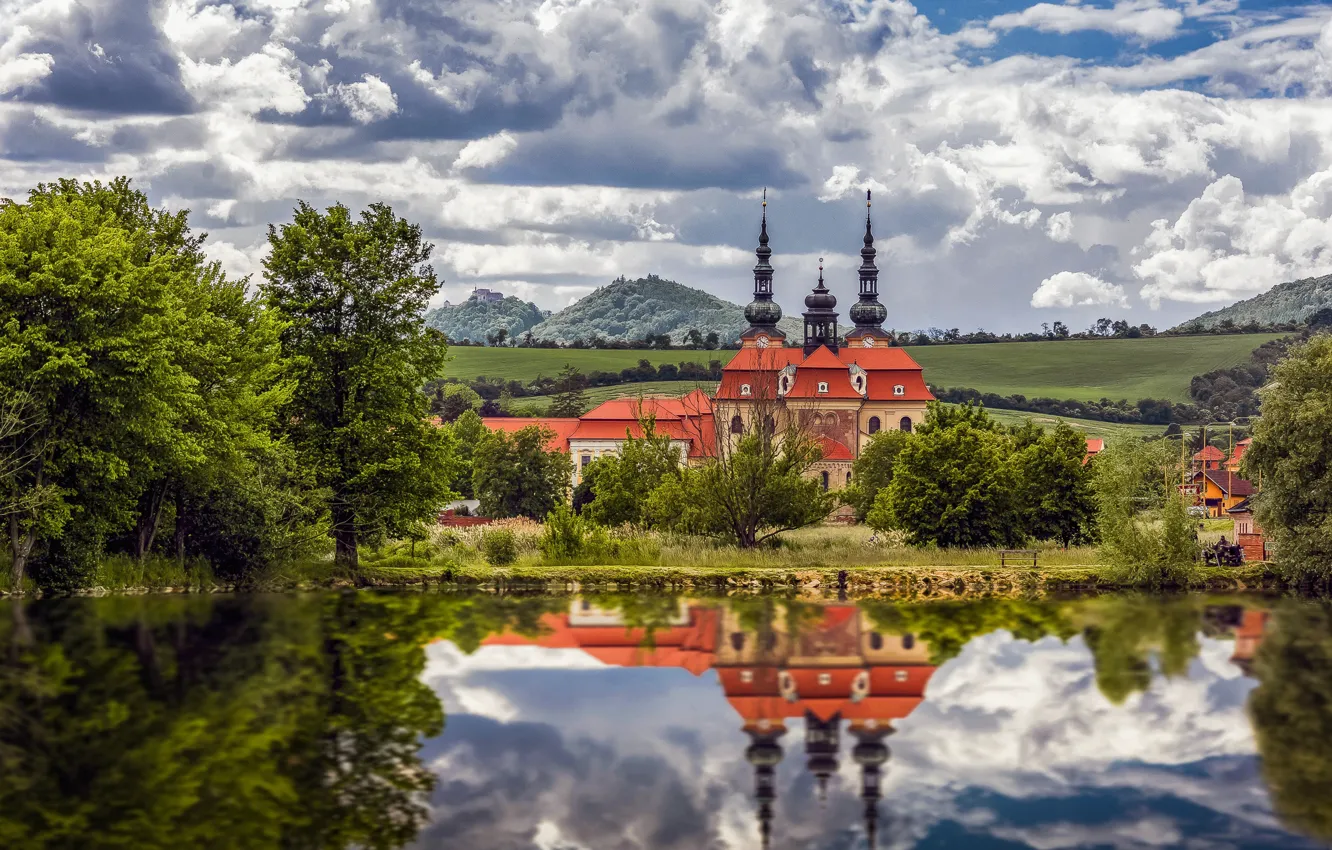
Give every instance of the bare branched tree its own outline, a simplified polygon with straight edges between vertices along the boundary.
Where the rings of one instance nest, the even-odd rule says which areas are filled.
[[[0,517],[8,526],[11,561],[11,586],[18,589],[25,575],[27,562],[38,535],[37,527],[42,508],[52,493],[51,486],[45,474],[47,431],[41,412],[32,402],[31,394],[23,390],[0,386]]]

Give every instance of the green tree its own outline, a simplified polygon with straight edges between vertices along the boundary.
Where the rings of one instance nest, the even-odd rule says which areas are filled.
[[[1332,800],[1326,790],[1332,786],[1332,611],[1327,604],[1293,600],[1282,603],[1274,613],[1255,658],[1254,672],[1261,684],[1251,695],[1248,706],[1264,776],[1277,814],[1291,827],[1323,841],[1332,840]]]
[[[587,379],[576,367],[566,364],[559,374],[554,387],[556,393],[547,412],[549,417],[579,417],[587,410],[588,404],[586,395]]]
[[[541,520],[565,499],[570,483],[572,469],[568,453],[547,447],[552,434],[548,429],[533,424],[511,434],[503,431],[488,431],[475,447],[473,459],[473,489],[483,515],[496,518],[523,516]]]
[[[898,454],[890,487],[879,492],[866,520],[875,530],[901,529],[916,546],[929,544],[945,547],[1012,546],[1025,537],[1020,501],[1015,492],[1017,477],[1011,458],[1011,440],[992,426],[983,409],[964,406],[953,409],[964,411],[962,417],[933,401],[925,424]]]
[[[724,443],[717,457],[709,458],[701,466],[683,469],[679,476],[667,476],[649,497],[645,516],[658,528],[709,536],[732,542],[743,548],[751,548],[786,531],[811,525],[825,519],[833,507],[833,498],[809,472],[822,456],[819,447],[810,436],[791,427],[779,435],[759,426],[738,437],[733,443]]]
[[[1262,416],[1254,428],[1252,444],[1242,460],[1245,477],[1261,482],[1261,492],[1255,500],[1255,518],[1274,543],[1281,569],[1293,579],[1326,581],[1332,577],[1332,433],[1326,424],[1332,420],[1332,336],[1318,334],[1305,344],[1292,348],[1287,358],[1272,369],[1270,386],[1262,394]]]
[[[455,474],[449,487],[463,498],[468,499],[474,498],[473,476],[475,450],[487,434],[487,430],[480,416],[475,411],[469,410],[458,417],[451,426],[456,455]]]
[[[607,526],[640,525],[645,522],[648,497],[666,479],[679,477],[681,473],[681,455],[669,436],[656,434],[654,422],[647,420],[643,422],[644,437],[639,438],[629,437],[623,442],[619,453],[597,459],[594,464],[597,468],[593,475],[595,482],[594,499],[583,507],[582,514],[593,522]]]
[[[280,338],[295,388],[282,413],[292,444],[321,487],[326,487],[337,563],[355,567],[362,538],[401,533],[435,513],[453,494],[449,489],[454,464],[449,433],[428,423],[423,384],[442,373],[446,347],[442,333],[425,327],[422,318],[427,300],[438,290],[434,272],[427,262],[433,246],[423,240],[420,227],[396,217],[388,206],[374,203],[356,219],[345,206],[335,205],[322,212],[301,201],[290,224],[269,227],[270,255],[264,260],[266,303],[287,323]]]
[[[18,508],[7,515],[12,583],[21,583],[37,540],[59,537],[75,515],[84,535],[95,540],[130,523],[136,511],[141,481],[158,468],[200,456],[201,445],[182,423],[198,402],[196,383],[182,363],[191,319],[185,296],[193,290],[201,269],[197,238],[189,235],[184,214],[150,210],[145,197],[122,178],[108,185],[64,180],[32,189],[26,202],[0,205],[0,386],[24,391],[24,413],[32,428],[10,433],[0,448],[0,456],[21,457],[0,483]]]
[[[443,422],[448,423],[454,422],[467,411],[474,411],[482,405],[483,401],[477,392],[469,386],[455,383],[436,384],[431,399],[429,412],[440,417]]]
[[[1184,500],[1177,487],[1181,474],[1174,448],[1166,441],[1119,440],[1109,445],[1092,463],[1097,535],[1101,545],[1101,556],[1116,569],[1120,580],[1138,584],[1180,583],[1187,580],[1189,567],[1197,561],[1198,547],[1194,524],[1189,518]]]
[[[878,432],[870,437],[853,464],[852,484],[845,496],[855,510],[857,519],[863,522],[872,508],[877,495],[891,484],[894,466],[898,456],[913,436],[909,433],[897,430]]]
[[[1013,432],[1016,453],[1013,459],[1023,526],[1029,535],[1039,540],[1056,540],[1066,547],[1089,539],[1094,525],[1095,503],[1091,486],[1091,471],[1084,462],[1086,455],[1086,438],[1061,421],[1052,430],[1044,431],[1030,422]]]

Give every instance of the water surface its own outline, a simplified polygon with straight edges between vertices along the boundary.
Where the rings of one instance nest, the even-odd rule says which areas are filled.
[[[1311,601],[1192,597],[906,603],[648,596],[538,597],[365,592],[235,597],[137,597],[0,603],[0,847],[338,847],[574,850],[578,848],[1296,848],[1329,846],[1332,825],[1332,606]]]

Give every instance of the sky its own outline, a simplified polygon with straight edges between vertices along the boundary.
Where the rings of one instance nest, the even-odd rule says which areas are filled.
[[[1079,330],[1101,315],[1164,327],[1291,279],[1332,272],[1332,4],[1223,0],[928,0],[916,6],[901,0],[235,0],[0,0],[0,196],[18,199],[45,179],[132,176],[156,204],[191,210],[194,225],[210,234],[208,252],[234,274],[261,276],[268,224],[288,221],[297,200],[358,208],[380,200],[423,227],[433,244],[440,302],[488,286],[556,310],[619,276],[658,274],[744,304],[750,297],[761,192],[766,187],[777,298],[788,314],[797,312],[824,256],[829,284],[845,309],[853,300],[867,188],[873,191],[882,298],[892,327],[1022,330],[1058,320]]]
[[[922,704],[893,726],[880,806],[881,847],[1056,850],[1074,848],[1229,850],[1318,846],[1285,831],[1271,810],[1245,705],[1256,683],[1231,662],[1233,642],[1200,638],[1201,652],[1181,678],[1154,677],[1150,688],[1114,706],[1098,690],[1091,654],[1080,637],[1026,642],[1002,630],[976,639],[932,675]],[[748,740],[713,671],[696,676],[683,669],[605,667],[579,650],[489,645],[470,655],[443,641],[429,646],[424,680],[439,694],[448,715],[444,735],[426,742],[421,755],[440,778],[431,800],[433,820],[413,846],[419,850],[461,846],[502,850],[724,850],[759,850],[753,769],[744,758]],[[820,804],[803,753],[803,722],[789,723],[777,776],[773,850],[864,850],[859,767],[851,758],[852,736],[843,734],[839,763],[825,804]]]

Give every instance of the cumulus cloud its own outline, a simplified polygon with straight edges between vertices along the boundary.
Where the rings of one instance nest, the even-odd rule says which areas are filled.
[[[1168,249],[1150,222],[1174,222],[1223,174],[1242,181],[1251,208],[1278,203],[1332,165],[1332,122],[1318,96],[1332,94],[1332,11],[1313,4],[1258,15],[1225,0],[1030,5],[1022,11],[940,28],[937,11],[904,3],[812,4],[798,0],[637,0],[630,4],[535,0],[406,0],[386,14],[378,3],[266,0],[258,2],[0,0],[0,17],[13,24],[0,38],[0,190],[10,196],[51,177],[130,174],[160,202],[168,196],[204,215],[215,238],[234,247],[259,244],[265,222],[286,216],[297,197],[316,203],[386,201],[425,226],[449,286],[502,280],[550,308],[613,277],[657,272],[743,303],[756,227],[758,189],[769,186],[779,301],[797,311],[817,257],[825,255],[838,297],[853,297],[862,189],[873,188],[885,286],[896,326],[1030,328],[1030,281],[1079,267],[1119,281],[1133,273],[1117,264],[1137,245],[1146,299],[1169,321],[1190,318],[1193,301],[1234,294],[1238,278],[1262,279],[1319,267],[1315,222],[1289,224],[1293,242],[1272,255],[1233,246],[1186,274],[1192,235],[1170,232]],[[1111,60],[1062,56],[1044,44],[1017,54],[1005,33],[1022,28],[1055,33],[1100,30],[1127,47]],[[1192,36],[1188,52],[1152,52],[1171,34]]]
[[[992,18],[989,24],[992,28],[1003,30],[1025,27],[1064,34],[1088,30],[1099,30],[1116,34],[1134,36],[1144,41],[1158,41],[1174,36],[1184,21],[1184,14],[1177,9],[1165,7],[1159,0],[1121,0],[1110,8],[1065,4],[1038,3],[1019,12],[1002,14]]]
[[[1128,304],[1122,285],[1109,283],[1089,273],[1081,272],[1061,271],[1043,280],[1031,297],[1031,306],[1038,308],[1063,308],[1087,306],[1114,306],[1125,308]]]
[[[333,86],[329,93],[332,99],[341,103],[348,111],[353,120],[361,124],[367,124],[390,116],[398,111],[398,101],[391,87],[376,75],[366,73],[360,82],[345,84],[341,83]]]
[[[1152,232],[1138,250],[1133,272],[1147,282],[1141,289],[1142,298],[1155,305],[1166,299],[1203,303],[1249,297],[1284,281],[1332,272],[1332,170],[1324,170],[1301,180],[1287,196],[1248,197],[1241,180],[1229,174],[1211,183],[1173,223],[1163,218],[1152,222]]]

